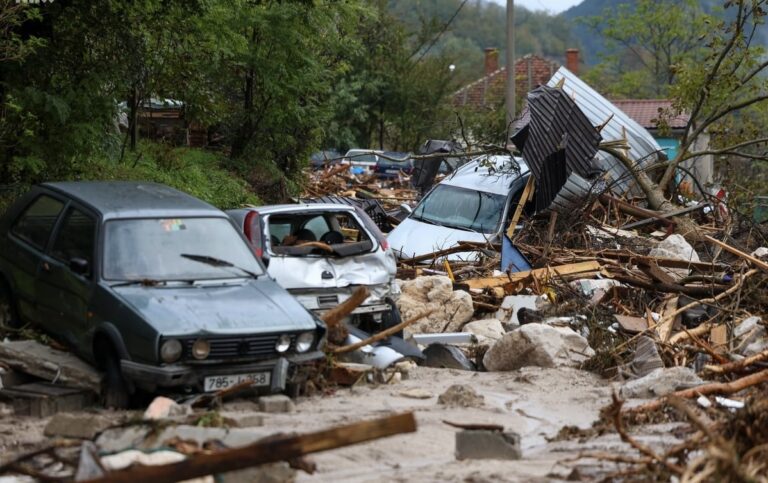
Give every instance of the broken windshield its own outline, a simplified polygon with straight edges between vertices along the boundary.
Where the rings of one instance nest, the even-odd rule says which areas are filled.
[[[227,219],[219,218],[179,218],[175,219],[137,219],[108,221],[105,225],[104,256],[104,279],[120,281],[145,280],[167,281],[174,280],[205,280],[244,277],[246,271],[259,275],[264,273],[250,249]],[[195,254],[211,260],[225,260],[232,267],[201,263],[189,257],[184,258],[182,254]]]
[[[506,196],[441,184],[431,191],[417,207],[411,216],[413,219],[452,228],[483,233],[494,233],[499,225],[504,208]]]

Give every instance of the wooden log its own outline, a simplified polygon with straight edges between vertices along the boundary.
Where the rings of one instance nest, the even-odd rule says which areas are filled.
[[[739,371],[744,369],[756,363],[768,360],[768,348],[766,350],[748,357],[739,361],[732,362],[720,365],[707,365],[704,367],[705,371],[721,374]]]
[[[704,238],[725,250],[751,263],[755,266],[767,272],[768,272],[768,263],[764,262],[763,261],[737,249],[712,237],[706,234]]]
[[[110,472],[102,477],[86,481],[93,483],[160,483],[180,481],[208,475],[238,470],[273,462],[288,460],[309,454],[359,443],[394,435],[416,431],[416,422],[412,413],[406,413],[360,422],[303,435],[270,438],[265,442],[257,442],[247,446],[208,454],[203,453],[192,456],[181,462],[155,466],[133,466],[123,470]]]
[[[350,352],[370,344],[386,338],[400,331],[419,320],[429,316],[435,310],[429,310],[400,323],[394,326],[384,330],[364,340],[345,346],[331,349],[328,351],[336,354]]]
[[[597,261],[587,261],[585,262],[549,267],[514,273],[507,275],[474,279],[470,279],[463,282],[468,285],[470,289],[479,289],[492,288],[506,285],[507,283],[519,281],[532,276],[538,278],[552,276],[562,276],[594,271],[600,270],[601,266]]]
[[[667,398],[677,397],[688,399],[701,395],[718,394],[732,394],[740,391],[752,386],[768,381],[768,369],[727,383],[717,383],[707,384],[684,390],[678,391],[666,396],[635,407],[623,410],[622,413],[638,413],[655,410],[660,408],[667,402]]]

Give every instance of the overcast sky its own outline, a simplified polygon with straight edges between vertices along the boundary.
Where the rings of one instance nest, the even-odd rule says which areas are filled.
[[[580,4],[582,0],[514,0],[516,5],[520,5],[532,10],[546,10],[552,13],[559,13],[574,5]],[[506,5],[506,0],[491,0],[502,5]]]

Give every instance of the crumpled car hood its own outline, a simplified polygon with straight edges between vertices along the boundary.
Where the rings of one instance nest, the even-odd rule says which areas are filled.
[[[209,285],[174,287],[159,286],[155,287],[137,286],[114,287],[112,290],[154,327],[163,334],[178,335],[206,333],[213,334],[233,334],[288,331],[313,330],[316,326],[314,319],[293,297],[267,277],[230,285]]]
[[[368,286],[386,284],[393,280],[396,273],[396,261],[391,251],[384,253],[376,252],[358,256],[342,257],[326,257],[308,256],[300,257],[276,256],[271,258],[268,268],[268,273],[277,281],[280,286],[290,290],[297,289],[320,289],[339,288],[357,285],[364,285]]]
[[[468,241],[485,242],[490,235],[429,224],[414,220],[410,218],[406,218],[388,235],[387,239],[392,249],[398,254],[399,258],[404,260],[455,246],[461,241]],[[451,260],[470,260],[477,256],[476,253],[462,252],[444,257]]]

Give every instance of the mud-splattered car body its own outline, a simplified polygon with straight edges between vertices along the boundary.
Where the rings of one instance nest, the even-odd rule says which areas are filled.
[[[227,212],[242,229],[268,268],[268,273],[284,288],[292,294],[308,309],[319,314],[346,300],[358,286],[365,286],[371,295],[352,314],[350,323],[372,332],[399,323],[400,317],[395,302],[399,291],[395,282],[396,260],[383,235],[372,220],[360,208],[334,204],[297,204],[264,206],[234,210]]]

